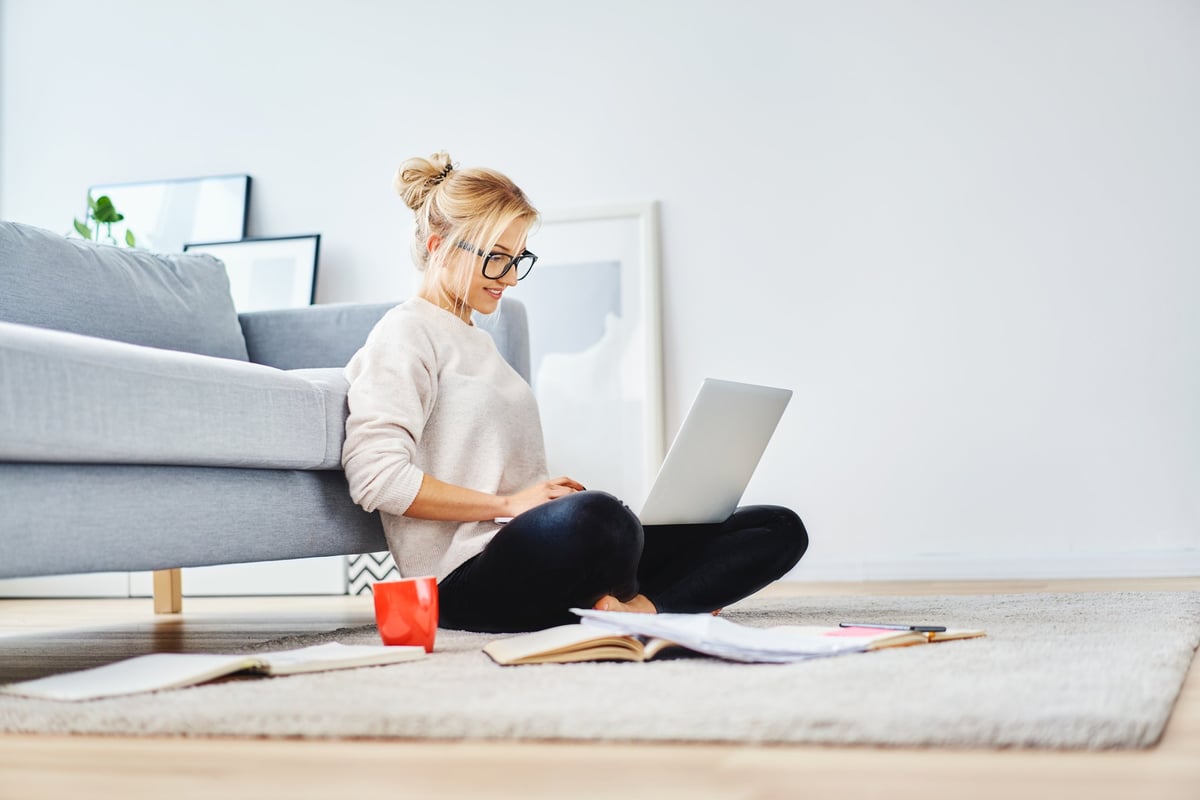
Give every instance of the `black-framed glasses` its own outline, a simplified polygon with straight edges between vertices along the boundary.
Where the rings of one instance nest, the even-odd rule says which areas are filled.
[[[483,259],[482,271],[484,276],[490,280],[500,280],[511,270],[515,268],[518,282],[527,277],[539,257],[527,250],[513,256],[503,253],[487,253],[464,241],[458,241],[457,247],[475,254]]]

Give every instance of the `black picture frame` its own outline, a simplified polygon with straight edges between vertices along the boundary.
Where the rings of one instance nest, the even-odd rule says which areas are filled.
[[[126,218],[110,226],[102,226],[100,241],[124,245],[126,230],[134,234],[136,246],[159,252],[181,252],[184,244],[190,241],[228,241],[244,239],[247,231],[250,205],[251,176],[247,174],[229,174],[162,180],[96,184],[89,187],[88,192],[93,199],[108,195],[117,212]]]
[[[315,303],[321,234],[296,235],[269,237],[255,237],[227,241],[186,243],[183,247],[185,253],[207,252],[225,263],[235,308],[239,312],[301,307]]]

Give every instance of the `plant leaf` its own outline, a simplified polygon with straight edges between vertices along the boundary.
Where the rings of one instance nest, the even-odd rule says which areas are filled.
[[[78,219],[74,219],[74,228],[83,238],[91,240],[92,236],[91,231],[86,224],[82,223]]]
[[[108,196],[101,196],[96,202],[96,207],[94,215],[98,221],[109,224],[123,220],[124,216],[117,212],[111,200]]]
[[[136,247],[136,242],[134,234],[129,230],[127,228],[125,235],[125,241],[129,247]]]

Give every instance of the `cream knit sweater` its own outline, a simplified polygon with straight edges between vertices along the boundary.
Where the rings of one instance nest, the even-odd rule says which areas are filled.
[[[500,528],[493,522],[444,522],[403,517],[417,495],[425,472],[445,482],[492,494],[508,495],[547,478],[544,442],[537,406],[531,389],[500,355],[490,335],[422,298],[412,298],[385,314],[344,370],[350,384],[348,396],[349,414],[342,460],[353,500],[369,512],[379,509],[391,553],[403,577],[434,575],[440,580],[483,549]]]

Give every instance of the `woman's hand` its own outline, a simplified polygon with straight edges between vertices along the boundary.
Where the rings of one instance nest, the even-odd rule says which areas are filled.
[[[513,517],[529,509],[565,495],[585,490],[583,485],[567,477],[561,477],[532,485],[510,496],[505,496],[481,492],[443,482],[425,473],[416,497],[404,514],[413,518],[446,521],[489,521],[499,517]]]
[[[525,511],[566,495],[585,490],[584,486],[571,478],[563,476],[535,484],[505,498],[508,511],[507,516],[516,516]]]

